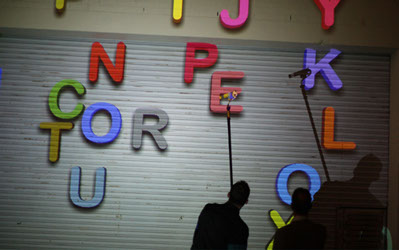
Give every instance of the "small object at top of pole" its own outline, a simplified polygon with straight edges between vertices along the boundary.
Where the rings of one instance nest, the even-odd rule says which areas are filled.
[[[220,99],[225,98],[229,99],[228,100],[228,104],[232,101],[236,99],[238,95],[237,91],[235,89],[234,91],[224,94],[220,96]]]
[[[288,75],[289,78],[294,78],[292,77],[300,76],[302,79],[303,80],[309,76],[311,75],[311,70],[307,68],[306,68]]]

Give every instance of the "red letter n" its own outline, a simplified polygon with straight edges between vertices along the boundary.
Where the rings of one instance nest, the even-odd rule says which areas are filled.
[[[115,59],[115,67],[108,56],[103,47],[99,42],[92,43],[92,47],[90,59],[89,80],[94,83],[98,80],[99,62],[99,58],[102,61],[107,71],[115,83],[120,83],[123,79],[124,73],[125,57],[126,45],[122,42],[118,42],[117,49]]]
[[[209,67],[215,64],[217,60],[218,55],[218,51],[217,46],[212,44],[206,43],[187,43],[186,51],[185,70],[184,77],[184,82],[189,83],[193,82],[194,68],[204,68]],[[195,59],[195,54],[197,50],[201,50],[209,52],[208,53],[208,57],[200,59]]]

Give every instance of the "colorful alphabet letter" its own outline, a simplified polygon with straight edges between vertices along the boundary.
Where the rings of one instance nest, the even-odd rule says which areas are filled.
[[[56,10],[59,11],[63,10],[65,7],[65,1],[67,0],[56,0]]]
[[[240,94],[243,89],[235,87],[236,88],[230,87],[221,87],[221,83],[222,79],[241,79],[245,76],[243,72],[223,71],[215,71],[212,76],[211,88],[210,103],[210,110],[215,113],[227,113],[227,105],[220,105],[220,96],[227,93],[235,91]],[[231,105],[230,113],[239,113],[243,111],[243,107],[239,105]]]
[[[50,110],[54,116],[55,116],[62,119],[72,119],[76,117],[81,114],[84,109],[84,105],[80,103],[78,103],[74,110],[68,113],[65,113],[60,110],[59,105],[59,100],[58,100],[61,90],[67,87],[71,87],[74,88],[78,95],[81,96],[85,94],[85,87],[79,82],[75,80],[63,80],[59,82],[52,88],[52,89],[50,93],[48,101]]]
[[[334,12],[336,7],[340,1],[341,0],[314,0],[315,4],[316,3],[322,14],[322,28],[326,30],[333,26],[334,22],[334,17],[335,13]]]
[[[336,150],[353,150],[356,148],[356,144],[353,142],[334,141],[335,119],[335,111],[333,107],[328,107],[323,110],[322,135],[322,145],[325,149]]]
[[[304,59],[304,69],[309,68],[311,71],[311,75],[304,80],[302,84],[303,84],[306,90],[313,88],[315,83],[315,77],[318,72],[320,72],[330,88],[335,91],[340,89],[344,85],[336,73],[331,66],[330,63],[333,60],[342,52],[335,49],[331,49],[329,53],[316,64],[316,51],[309,48],[305,50]]]
[[[217,60],[218,56],[218,51],[217,46],[212,44],[206,43],[193,43],[189,42],[191,43],[187,43],[186,51],[185,66],[184,81],[187,83],[191,83],[193,80],[194,72],[194,68],[204,68],[209,67],[215,64]],[[208,57],[200,59],[195,59],[195,54],[197,50],[203,50],[208,52]]]
[[[82,131],[85,137],[90,141],[94,143],[100,144],[109,143],[115,140],[119,134],[122,124],[122,120],[120,112],[118,108],[111,104],[107,103],[100,102],[90,105],[86,110],[83,115],[82,120]],[[99,136],[95,135],[92,129],[92,120],[95,114],[100,110],[104,110],[108,112],[111,116],[112,121],[110,130],[107,134],[103,136]]]
[[[231,19],[228,10],[224,9],[221,13],[220,16],[220,20],[222,24],[225,28],[234,29],[238,28],[245,24],[246,21],[248,17],[249,9],[249,0],[239,0],[239,14],[237,18],[235,19]]]
[[[51,133],[50,138],[49,159],[50,162],[54,162],[58,161],[59,157],[60,144],[61,138],[61,130],[70,130],[74,127],[73,123],[69,122],[45,122],[40,124],[40,128],[43,129],[50,129]]]
[[[85,200],[81,199],[80,193],[81,173],[81,167],[75,167],[71,169],[70,186],[70,192],[69,192],[72,203],[76,206],[84,208],[93,208],[98,206],[103,200],[105,195],[106,173],[106,169],[102,167],[97,169],[96,172],[95,188],[94,197],[90,200]]]
[[[100,58],[103,63],[107,71],[115,83],[119,83],[123,80],[124,72],[125,60],[126,46],[123,42],[119,42],[117,46],[116,56],[115,61],[115,67],[108,56],[103,47],[99,42],[94,42],[92,46],[90,59],[89,80],[94,83],[98,80],[99,62]]]
[[[173,3],[173,19],[175,23],[179,23],[181,21],[183,9],[183,0],[174,0]]]
[[[291,215],[286,223],[284,221],[279,213],[275,210],[270,210],[269,213],[269,215],[272,220],[275,224],[277,228],[278,229],[279,229],[287,225],[289,225],[294,217]],[[272,239],[267,246],[266,250],[273,250],[274,240],[275,239]]]
[[[167,143],[165,139],[162,135],[160,131],[166,127],[168,123],[169,119],[167,113],[161,109],[151,108],[139,108],[134,112],[133,123],[133,140],[132,144],[134,149],[140,149],[142,144],[142,139],[144,131],[145,132],[149,133],[154,139],[159,149],[164,150],[168,147]],[[158,123],[154,125],[144,125],[144,117],[146,116],[158,117]]]
[[[320,177],[316,170],[310,166],[305,164],[301,164],[295,163],[297,164],[291,164],[286,166],[280,170],[276,179],[276,187],[277,193],[279,197],[282,201],[288,205],[290,205],[292,201],[291,195],[289,193],[287,187],[288,181],[291,174],[297,171],[303,172],[308,176],[309,182],[309,190],[313,200],[313,195],[320,189],[321,185]]]

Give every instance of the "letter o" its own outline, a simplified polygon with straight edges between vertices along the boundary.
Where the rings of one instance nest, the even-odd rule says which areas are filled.
[[[82,131],[85,136],[89,141],[99,144],[103,144],[111,142],[116,139],[120,132],[122,121],[120,112],[117,107],[108,103],[100,102],[90,105],[85,111],[82,118]],[[109,131],[106,135],[102,136],[96,136],[92,130],[92,119],[97,112],[102,110],[107,111],[111,116],[112,123]]]
[[[320,177],[316,170],[310,166],[305,164],[301,164],[295,163],[297,164],[292,164],[288,165],[281,169],[277,176],[276,183],[276,187],[277,193],[280,199],[287,204],[291,206],[292,198],[288,191],[287,186],[289,178],[291,174],[297,171],[303,172],[308,176],[309,182],[309,187],[310,185],[309,191],[311,195],[313,201],[313,195],[320,189],[321,185]]]

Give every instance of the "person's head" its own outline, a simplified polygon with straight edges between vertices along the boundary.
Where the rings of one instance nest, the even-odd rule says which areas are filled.
[[[383,166],[379,158],[377,157],[373,154],[369,154],[360,159],[360,160],[357,165],[354,169],[353,174],[353,178],[354,178],[359,181],[369,185],[374,181],[378,180]]]
[[[295,215],[307,215],[312,206],[312,200],[311,195],[307,189],[301,188],[297,188],[294,192],[292,196],[292,200],[291,207]]]
[[[228,195],[229,199],[229,201],[240,207],[244,206],[248,201],[248,198],[250,194],[250,189],[248,184],[244,181],[238,181],[232,186]]]

